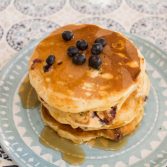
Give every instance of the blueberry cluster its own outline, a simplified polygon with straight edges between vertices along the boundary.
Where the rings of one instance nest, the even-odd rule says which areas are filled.
[[[43,68],[44,72],[48,72],[50,68],[55,62],[56,59],[54,55],[49,55],[46,60],[46,64]]]
[[[81,39],[76,42],[76,46],[70,46],[67,50],[67,52],[68,56],[72,58],[72,62],[77,65],[81,65],[85,63],[86,62],[86,58],[82,51],[84,51],[88,48],[88,44],[86,40]],[[102,64],[102,61],[99,55],[103,50],[103,49],[106,44],[106,40],[103,38],[97,38],[92,46],[91,51],[91,56],[89,58],[89,66],[95,69],[99,69],[101,64]],[[74,34],[70,31],[64,31],[62,34],[62,38],[66,41],[70,41],[73,37],[74,39]]]
[[[88,45],[86,41],[84,40],[79,40],[76,42],[76,46],[70,46],[67,50],[67,54],[72,58],[72,62],[77,65],[81,65],[85,63],[86,62],[86,58],[84,54],[79,51],[83,51],[87,49],[88,47]]]

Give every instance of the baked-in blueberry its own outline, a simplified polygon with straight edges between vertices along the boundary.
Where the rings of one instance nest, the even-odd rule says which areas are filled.
[[[43,68],[44,72],[48,72],[50,67],[51,67],[51,66],[47,64],[47,66],[46,64]]]

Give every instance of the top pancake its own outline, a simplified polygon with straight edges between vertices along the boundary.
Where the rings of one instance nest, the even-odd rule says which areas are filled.
[[[91,110],[101,110],[108,109],[122,97],[136,89],[137,80],[141,70],[140,63],[141,65],[141,59],[134,44],[125,37],[119,33],[104,29],[95,25],[84,24],[82,25],[67,25],[56,30],[38,44],[33,53],[29,65],[29,72],[30,82],[37,92],[38,95],[49,105],[62,111],[75,113],[88,111]],[[84,38],[88,43],[88,49],[84,53],[86,56],[86,63],[82,65],[74,65],[67,54],[67,48],[70,46],[75,46],[76,41]],[[88,65],[88,59],[91,55],[91,46],[98,37],[106,38],[107,44],[100,55],[102,60],[102,64],[100,70],[91,69]],[[50,72],[44,72],[42,67],[46,64],[45,60],[51,54],[55,55],[56,61],[49,71]],[[73,32],[74,36],[72,40],[67,42],[62,39],[62,33],[67,30]]]

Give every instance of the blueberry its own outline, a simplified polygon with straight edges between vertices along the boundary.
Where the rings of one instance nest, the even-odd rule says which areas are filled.
[[[62,34],[62,38],[66,41],[70,41],[73,37],[74,36],[72,32],[70,31],[64,31]]]
[[[67,54],[71,57],[75,56],[78,52],[79,53],[78,47],[77,49],[75,46],[70,46],[67,50]]]
[[[101,64],[102,64],[102,63],[101,59],[99,55],[92,55],[91,57],[90,55],[89,62],[89,66],[90,66],[95,69],[99,69]]]
[[[98,43],[94,43],[92,46],[91,51],[92,54],[97,55],[101,53],[103,49],[103,48],[102,44]]]
[[[103,38],[97,38],[95,41],[95,43],[99,43],[102,44],[103,48],[107,43],[106,40]]]
[[[85,55],[79,53],[77,54],[76,55],[72,57],[72,62],[77,65],[81,65],[85,63],[86,62],[86,58]]]
[[[53,65],[55,61],[55,56],[53,55],[51,55],[47,57],[46,62],[48,65]]]
[[[84,40],[78,40],[76,44],[76,45],[78,49],[83,51],[87,49],[88,47],[88,43]]]
[[[43,68],[44,72],[48,72],[50,67],[51,67],[51,66],[47,64],[47,66],[46,64]]]

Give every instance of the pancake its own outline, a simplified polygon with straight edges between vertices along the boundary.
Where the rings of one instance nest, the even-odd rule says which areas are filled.
[[[108,110],[109,111],[104,111],[96,112],[96,116],[95,113],[91,111],[80,113],[69,113],[58,110],[52,108],[47,104],[43,101],[41,101],[42,103],[47,109],[50,115],[57,121],[63,124],[68,124],[72,126],[72,128],[78,128],[78,127],[86,131],[88,130],[109,129],[113,129],[118,128],[127,124],[133,120],[136,116],[137,115],[136,110],[136,108],[141,108],[139,107],[143,106],[143,102],[146,96],[148,96],[150,85],[150,83],[147,75],[145,73],[142,85],[139,89],[133,92],[126,100],[122,105],[120,108],[113,107]],[[108,122],[103,121],[101,120],[108,119]],[[113,114],[110,112],[114,112],[115,115],[111,115]],[[114,110],[116,111],[111,111]],[[100,117],[101,119],[98,118]]]
[[[85,24],[83,25],[67,25],[56,30],[38,44],[33,53],[29,65],[29,76],[31,84],[35,89],[39,97],[51,107],[60,111],[70,113],[78,113],[90,111],[104,111],[118,104],[121,100],[125,101],[128,96],[137,89],[140,78],[141,71],[144,70],[144,64],[140,63],[144,60],[133,43],[120,33],[98,27],[95,25]],[[84,64],[79,66],[72,63],[71,59],[67,55],[67,47],[75,45],[76,41],[80,39],[85,39],[88,43],[88,49],[84,51],[87,61],[91,54],[90,50],[93,43],[97,37],[105,37],[107,44],[100,55],[102,60],[102,64],[100,70],[91,69],[88,65],[88,61]],[[56,57],[56,62],[49,71],[45,73],[43,70],[46,58],[53,53]],[[66,30],[74,32],[74,37],[71,41],[65,42],[62,38],[61,33]]]
[[[80,144],[89,141],[98,137],[102,137],[107,138],[111,140],[117,141],[121,139],[124,136],[128,135],[134,131],[142,119],[143,115],[143,108],[139,108],[136,110],[137,114],[135,118],[128,124],[119,128],[115,129],[100,130],[88,131],[84,131],[81,129],[80,128],[74,129],[69,125],[65,125],[61,124],[58,122],[52,117],[44,106],[42,106],[41,109],[41,115],[42,119],[46,125],[50,127],[55,131],[59,134],[58,135],[64,138],[71,140],[75,143]]]
[[[82,143],[98,137],[103,137],[112,140],[118,140],[134,131],[142,119],[144,110],[144,105],[150,89],[150,82],[146,72],[146,65],[144,57],[131,41],[127,37],[120,33],[109,30],[90,24],[79,24],[77,25],[71,24],[55,30],[38,44],[31,57],[29,63],[29,77],[31,85],[35,90],[41,103],[41,116],[44,123],[58,133],[60,136],[71,140],[75,143]],[[82,39],[86,40],[88,44],[88,48],[83,51],[78,51],[86,56],[86,62],[77,66],[73,59],[76,55],[72,58],[67,53],[68,48],[71,46],[76,46],[77,41]],[[97,38],[101,37],[107,42],[102,48],[102,52],[98,55],[102,61],[100,68],[93,68],[90,65],[89,59],[92,54],[92,46]],[[62,37],[62,33],[65,31],[71,31],[75,36],[67,42]],[[47,61],[47,60],[50,55],[56,59],[50,66]],[[49,65],[49,70],[45,70],[46,65]]]

